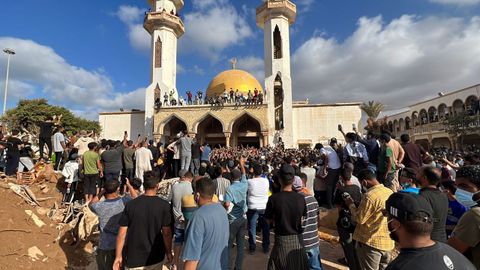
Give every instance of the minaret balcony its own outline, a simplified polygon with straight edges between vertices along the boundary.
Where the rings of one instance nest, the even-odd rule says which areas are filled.
[[[178,11],[184,7],[184,0],[170,0],[175,6],[177,10]],[[148,0],[149,4],[153,7],[155,4],[156,0]]]
[[[153,31],[162,27],[166,27],[172,29],[175,33],[178,38],[185,33],[185,28],[183,23],[180,17],[171,14],[165,11],[159,12],[147,12],[145,16],[144,23],[144,28],[152,35]]]
[[[257,25],[262,28],[264,27],[265,21],[273,17],[283,16],[287,18],[290,24],[294,23],[296,19],[297,10],[295,4],[288,0],[268,0],[256,9],[256,15]]]

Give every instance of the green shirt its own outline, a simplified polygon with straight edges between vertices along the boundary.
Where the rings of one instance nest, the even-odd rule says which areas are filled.
[[[393,159],[393,150],[389,147],[384,147],[386,148],[381,148],[379,155],[378,164],[378,171],[382,173],[383,173],[387,172],[387,167],[389,158],[391,161],[391,169],[389,172],[394,172],[396,168],[395,165],[395,163]]]
[[[99,161],[100,157],[98,153],[94,151],[88,151],[83,154],[83,162],[84,174],[89,175],[98,174],[99,172],[97,165],[97,161]]]

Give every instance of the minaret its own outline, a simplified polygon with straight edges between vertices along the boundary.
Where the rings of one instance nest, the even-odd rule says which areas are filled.
[[[184,0],[148,0],[151,7],[150,11],[145,13],[144,28],[151,34],[152,50],[151,75],[151,85],[146,89],[145,110],[145,135],[152,138],[154,132],[153,117],[158,106],[155,101],[163,102],[163,98],[166,93],[174,92],[173,97],[178,101],[178,93],[176,87],[177,49],[177,40],[184,34],[185,30],[183,23],[178,15],[180,10],[184,5]]]
[[[296,16],[296,5],[288,0],[268,0],[256,9],[256,20],[259,27],[264,29],[264,47],[265,69],[265,86],[266,98],[268,106],[269,132],[269,143],[277,143],[280,136],[286,147],[294,147],[293,134],[292,89],[290,54],[289,27],[295,22]]]

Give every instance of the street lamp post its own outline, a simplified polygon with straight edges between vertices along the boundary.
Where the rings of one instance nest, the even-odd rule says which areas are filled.
[[[9,77],[10,61],[10,57],[13,55],[15,55],[15,51],[13,49],[9,49],[7,48],[2,51],[8,55],[7,60],[6,78],[5,82],[4,101],[3,111],[2,115],[5,115],[7,102],[8,84]]]

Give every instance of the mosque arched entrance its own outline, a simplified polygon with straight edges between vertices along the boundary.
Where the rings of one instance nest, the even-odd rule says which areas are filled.
[[[223,124],[216,118],[209,114],[201,120],[198,124],[196,128],[196,137],[198,142],[202,144],[206,142],[213,147],[222,146],[226,146],[226,138],[224,132]]]
[[[239,118],[235,121],[232,127],[232,141],[231,146],[241,146],[248,147],[246,146],[252,147],[250,146],[257,147],[261,147],[262,138],[261,127],[260,123],[254,118],[248,114],[244,114]]]

